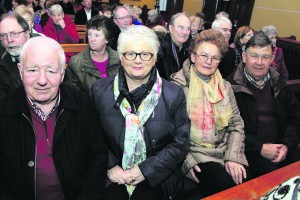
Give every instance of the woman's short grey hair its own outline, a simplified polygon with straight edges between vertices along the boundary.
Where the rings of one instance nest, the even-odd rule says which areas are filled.
[[[148,16],[152,16],[153,18],[158,19],[159,18],[159,14],[156,9],[152,9],[148,11]]]
[[[154,58],[156,59],[160,44],[157,36],[155,32],[151,29],[145,26],[131,26],[126,30],[121,32],[118,39],[118,43],[117,50],[120,58],[122,57],[122,53],[124,53],[124,48],[125,50],[126,45],[130,43],[135,44],[138,42],[143,42],[144,46],[148,46],[153,50]]]
[[[277,28],[276,27],[272,25],[270,25],[262,27],[261,32],[262,32],[269,37],[269,36],[273,34],[277,36],[278,34]]]
[[[63,8],[58,4],[56,4],[52,5],[49,9],[49,13],[51,16],[55,13],[64,14]]]
[[[66,59],[64,51],[61,45],[55,40],[51,38],[42,36],[40,37],[34,37],[30,39],[23,45],[20,55],[20,62],[21,66],[23,66],[25,55],[29,48],[31,48],[32,44],[41,43],[45,43],[48,45],[46,46],[50,46],[54,47],[54,48],[58,54],[59,62],[62,72],[64,71],[65,67]]]

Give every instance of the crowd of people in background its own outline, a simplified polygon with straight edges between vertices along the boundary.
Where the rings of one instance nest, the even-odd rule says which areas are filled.
[[[183,12],[176,13],[166,20],[158,10],[126,4],[115,5],[87,0],[72,2],[68,0],[5,0],[1,7],[0,40],[0,199],[71,200],[75,199],[136,200],[168,199],[181,200],[185,199],[184,182],[191,181],[203,188],[201,195],[205,197],[227,189],[300,160],[300,103],[286,83],[289,76],[282,49],[276,45],[278,30],[274,25],[268,25],[256,30],[249,26],[242,26],[233,32],[230,17],[224,10],[217,14],[213,22],[207,24],[204,12],[199,12],[193,15]],[[65,53],[60,44],[78,44],[80,39],[75,25],[84,25],[87,42],[86,49],[77,54]]]

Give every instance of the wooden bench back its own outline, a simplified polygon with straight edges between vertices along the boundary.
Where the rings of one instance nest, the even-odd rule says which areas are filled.
[[[63,48],[65,53],[75,53],[75,54],[80,52],[84,50],[86,48],[87,44],[83,44],[79,43],[80,44],[61,44],[61,45]]]
[[[79,37],[79,43],[86,43],[85,27],[85,26],[86,25],[76,25],[76,29]]]
[[[282,48],[283,50],[284,58],[285,62],[289,75],[289,79],[300,79],[300,41],[297,41],[279,37],[277,40],[276,44],[277,46]]]

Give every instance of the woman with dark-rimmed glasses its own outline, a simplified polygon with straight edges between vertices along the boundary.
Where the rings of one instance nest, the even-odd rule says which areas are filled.
[[[121,63],[121,66],[117,75],[106,79],[99,80],[92,86],[92,94],[97,108],[100,114],[101,123],[109,150],[109,161],[107,175],[106,200],[127,200],[130,198],[132,200],[175,199],[183,199],[183,183],[182,174],[180,168],[188,151],[190,123],[186,111],[185,97],[182,89],[178,86],[161,78],[155,66],[159,44],[156,34],[150,29],[144,26],[131,26],[120,34],[118,41],[118,52]]]

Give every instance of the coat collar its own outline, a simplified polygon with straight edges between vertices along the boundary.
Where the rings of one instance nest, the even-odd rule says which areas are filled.
[[[28,115],[29,115],[29,109],[27,104],[25,91],[23,86],[21,86],[15,90],[12,94],[7,97],[7,102],[8,102],[5,110],[5,114],[10,115],[12,115],[20,113],[24,113]],[[69,90],[72,90],[69,87],[62,84],[60,87],[61,97],[61,101],[59,106],[58,109],[61,110],[65,109],[70,110],[77,110],[79,107],[78,102],[75,101],[75,99]]]
[[[250,91],[247,87],[247,79],[244,74],[244,71],[245,63],[240,63],[237,68],[233,75],[233,79],[232,88],[233,88],[235,92],[244,92],[249,94],[253,94]],[[270,67],[269,71],[270,75],[270,81],[269,79],[272,88],[273,88],[275,96],[279,93],[279,91],[282,87],[286,86],[286,82],[284,81],[283,76],[280,76],[280,75],[276,70],[271,67]]]

